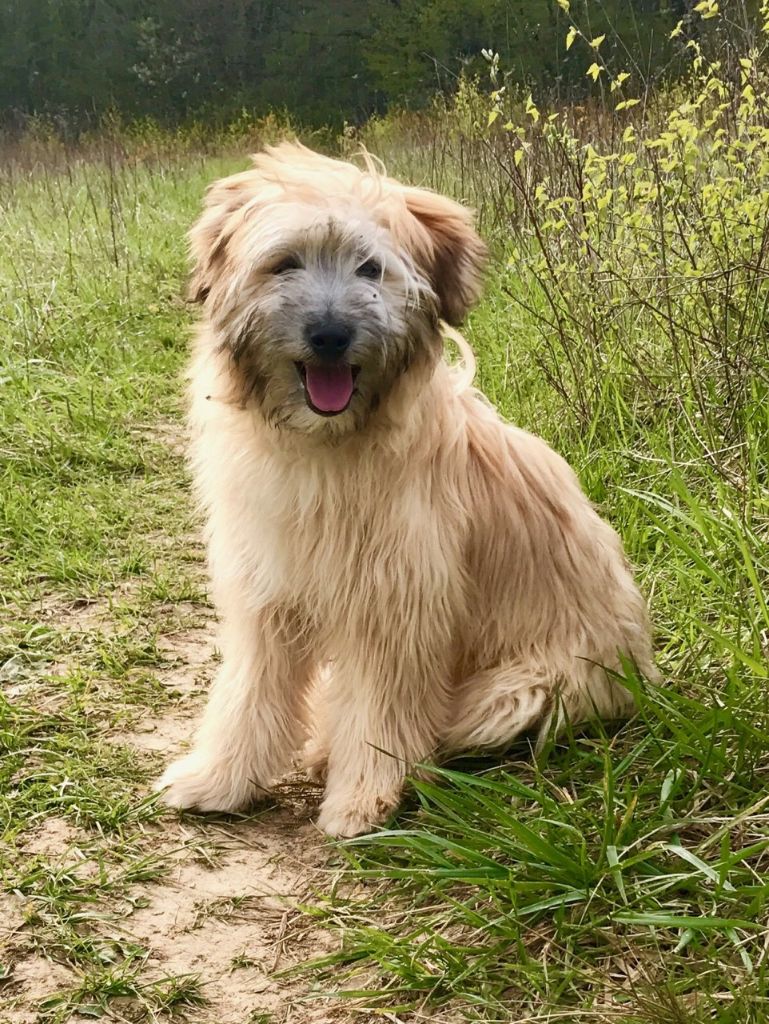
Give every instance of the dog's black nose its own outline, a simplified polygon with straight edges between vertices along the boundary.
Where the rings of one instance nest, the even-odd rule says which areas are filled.
[[[352,332],[346,325],[336,322],[327,322],[314,325],[308,331],[310,345],[314,353],[322,359],[327,360],[339,359],[348,349],[352,340]]]

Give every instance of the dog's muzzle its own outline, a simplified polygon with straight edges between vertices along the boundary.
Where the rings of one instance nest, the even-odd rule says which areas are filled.
[[[313,360],[296,364],[304,388],[305,398],[309,407],[318,414],[324,416],[338,415],[347,409],[355,389],[355,381],[359,368],[351,365],[345,357],[353,339],[353,331],[346,325],[337,321],[327,320],[309,325],[306,332],[307,342],[313,354]]]

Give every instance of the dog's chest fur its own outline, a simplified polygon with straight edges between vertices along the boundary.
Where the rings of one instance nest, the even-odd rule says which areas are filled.
[[[294,607],[332,647],[337,639],[360,635],[362,640],[378,620],[396,629],[417,617],[457,618],[465,601],[461,546],[463,510],[447,501],[440,468],[427,460],[403,458],[378,449],[277,450],[258,444],[244,426],[240,451],[212,459],[207,437],[207,458],[196,467],[203,493],[226,491],[226,498],[210,508],[209,549],[214,579],[239,577],[256,606],[275,605]]]

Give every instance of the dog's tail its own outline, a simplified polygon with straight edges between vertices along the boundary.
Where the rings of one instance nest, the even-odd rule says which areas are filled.
[[[443,336],[453,342],[459,352],[459,361],[451,365],[454,376],[455,389],[458,394],[472,385],[476,371],[476,360],[472,349],[466,339],[455,329],[443,321],[440,328]]]

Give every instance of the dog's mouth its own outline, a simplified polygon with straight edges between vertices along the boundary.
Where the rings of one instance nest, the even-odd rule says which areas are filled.
[[[355,384],[360,368],[346,363],[338,363],[326,365],[308,364],[299,362],[295,365],[303,387],[306,403],[312,411],[321,416],[332,416],[339,415],[347,409],[355,389]]]

